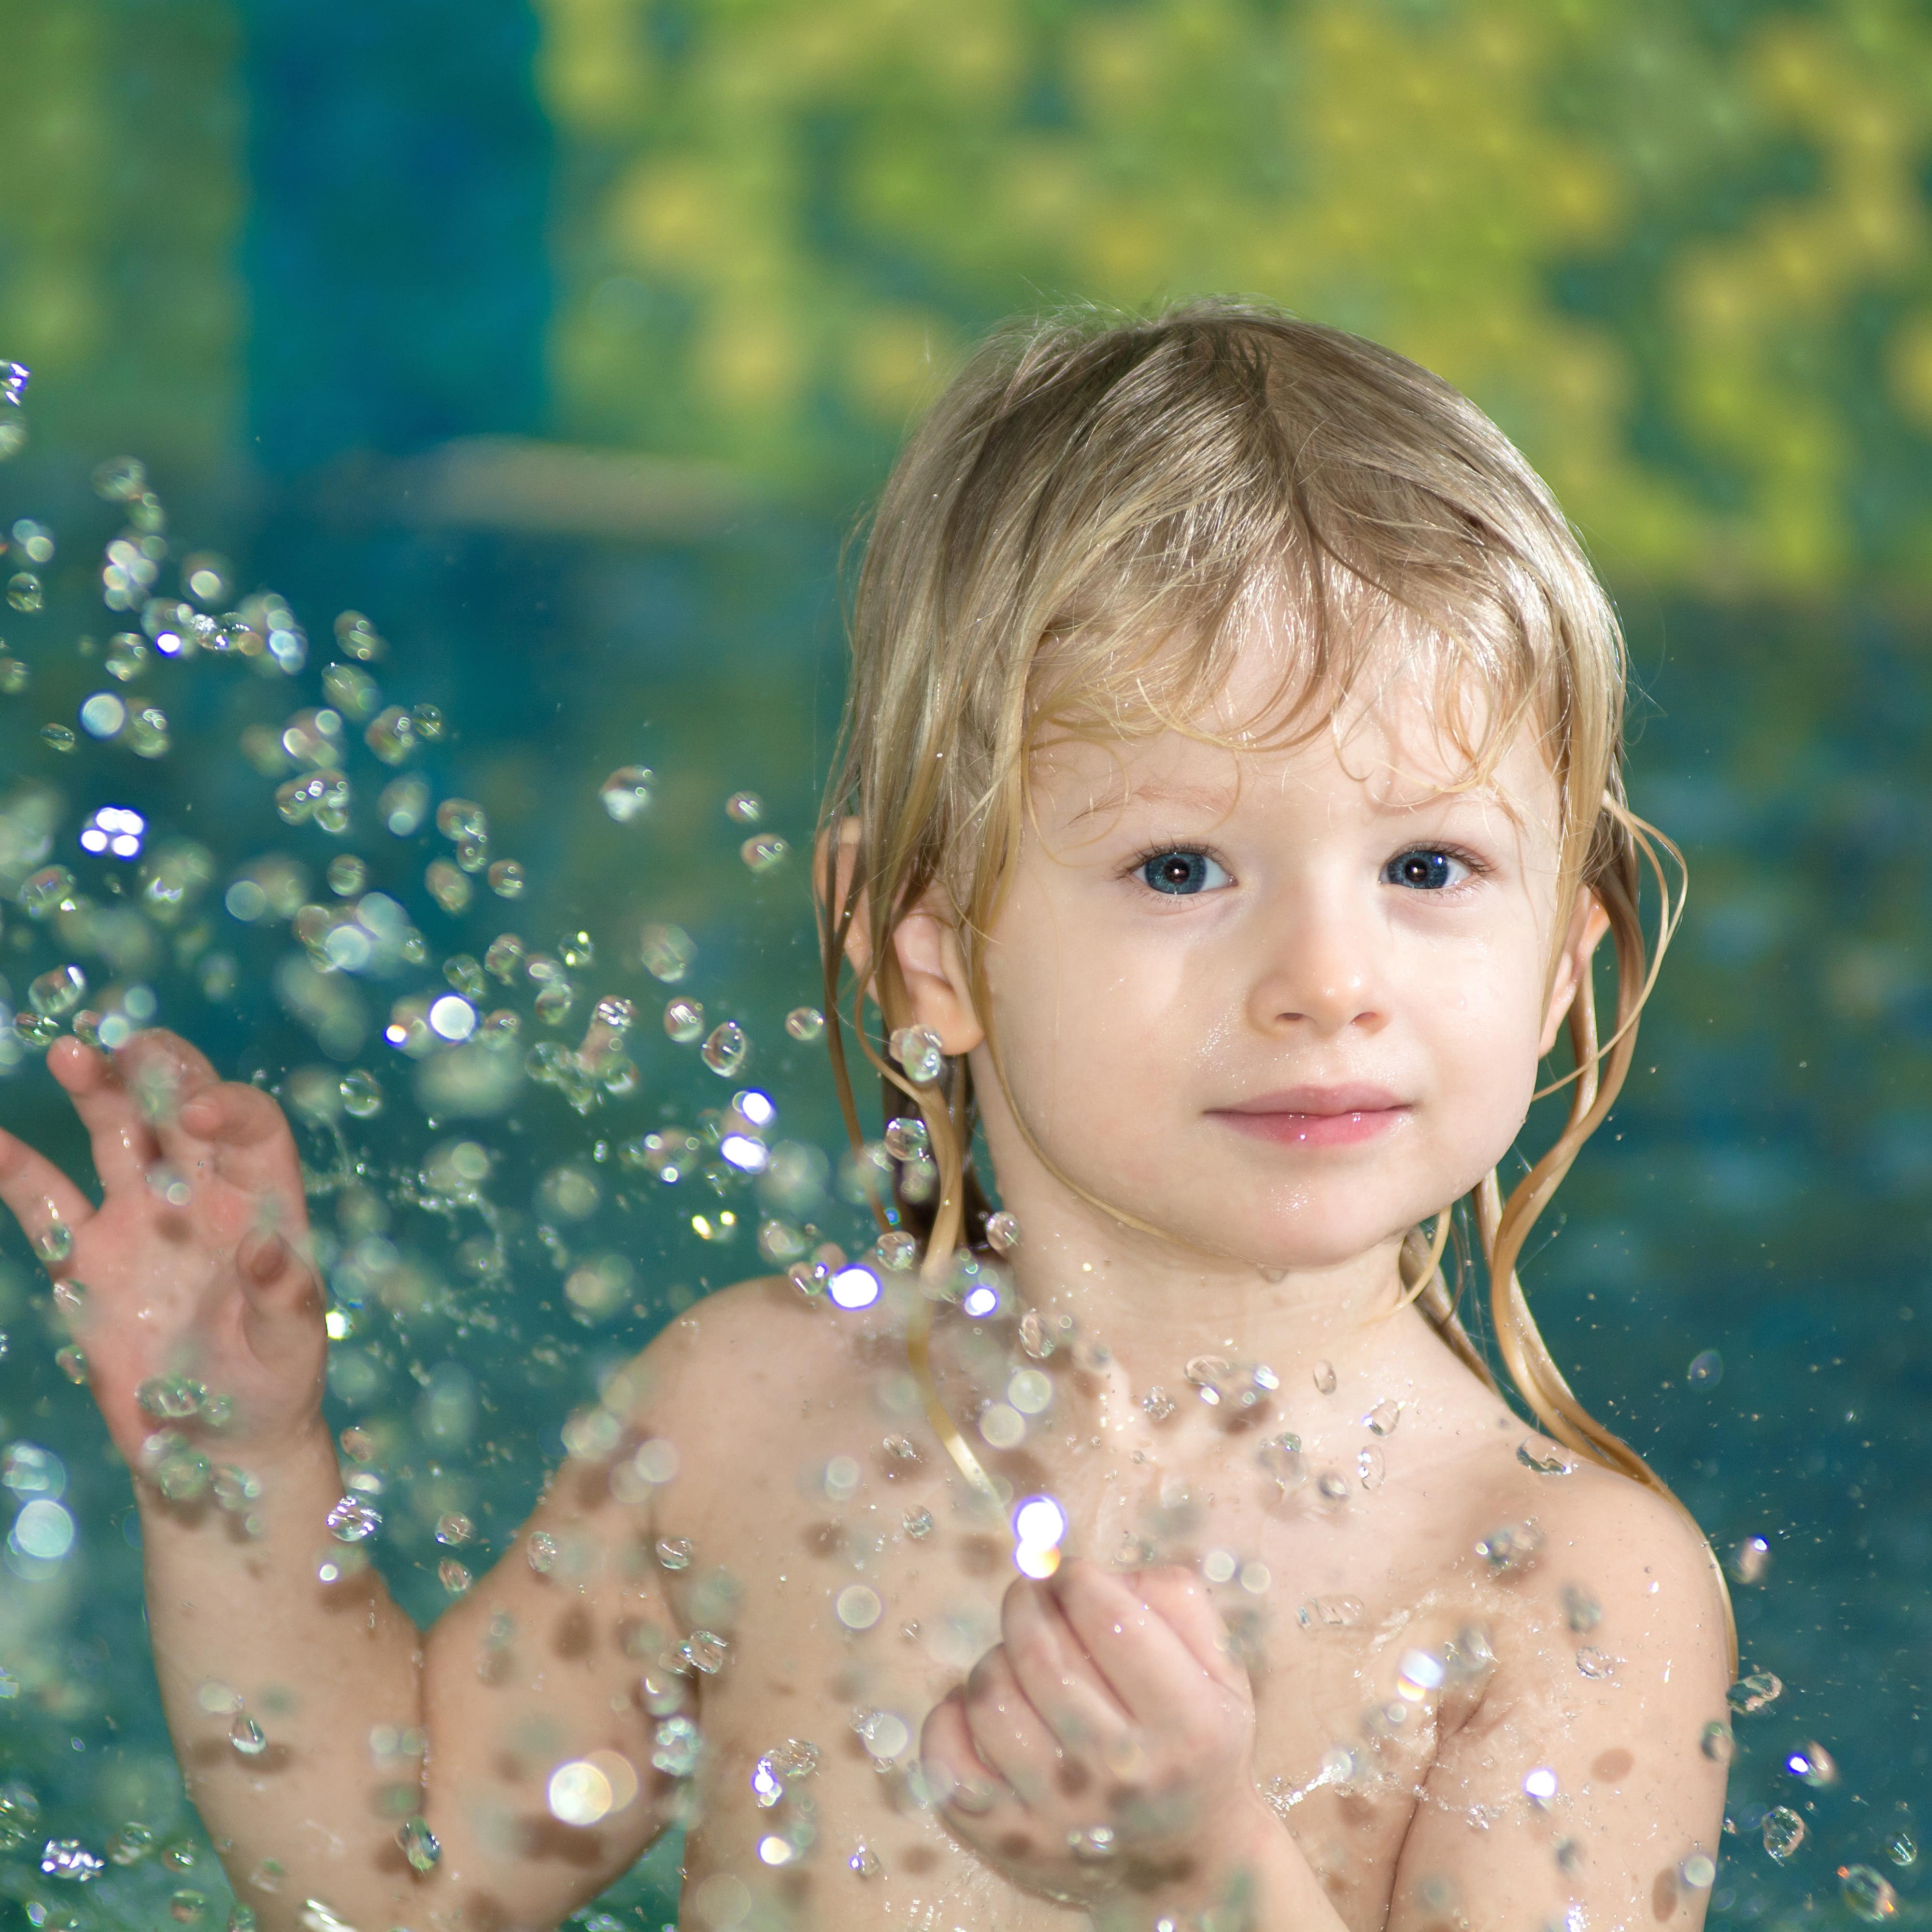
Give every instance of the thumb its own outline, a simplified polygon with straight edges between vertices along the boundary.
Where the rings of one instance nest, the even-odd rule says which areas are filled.
[[[278,1366],[298,1348],[312,1346],[311,1334],[321,1312],[321,1296],[316,1275],[278,1232],[260,1227],[245,1235],[238,1246],[235,1259],[244,1298],[243,1327],[249,1344],[259,1358],[270,1366]]]

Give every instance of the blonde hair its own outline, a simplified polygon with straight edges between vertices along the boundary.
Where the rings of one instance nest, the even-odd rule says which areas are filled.
[[[1615,947],[1616,1021],[1602,1039],[1587,974],[1570,1010],[1569,1116],[1552,1144],[1507,1196],[1492,1173],[1469,1202],[1489,1276],[1495,1343],[1514,1388],[1552,1438],[1667,1496],[1642,1458],[1584,1411],[1537,1330],[1515,1271],[1530,1229],[1624,1082],[1654,969],[1640,917],[1640,882],[1648,868],[1660,893],[1658,958],[1682,909],[1682,860],[1626,807],[1622,773],[1625,654],[1615,612],[1549,490],[1499,429],[1449,384],[1382,346],[1262,305],[1211,299],[1124,321],[1088,312],[1007,328],[974,355],[910,438],[876,506],[850,610],[851,670],[838,766],[828,791],[819,847],[828,1037],[849,1132],[862,1141],[838,1014],[848,939],[862,908],[866,974],[850,989],[855,1036],[884,1082],[889,1113],[910,1102],[926,1123],[940,1180],[927,1234],[927,1280],[982,1234],[986,1202],[972,1170],[973,1082],[962,1058],[930,1084],[909,1081],[866,1034],[864,1000],[876,1002],[888,1037],[912,1017],[890,938],[900,919],[932,892],[950,902],[986,1024],[982,952],[1020,847],[1030,752],[1047,731],[1102,737],[1191,722],[1226,685],[1244,626],[1262,603],[1290,619],[1297,647],[1279,708],[1291,731],[1312,732],[1398,647],[1436,680],[1438,725],[1477,782],[1521,728],[1535,732],[1561,788],[1559,907],[1586,891],[1601,905]],[[1430,1234],[1418,1228],[1403,1244],[1405,1288],[1466,1366],[1494,1386],[1441,1265],[1452,1203]],[[979,1471],[926,1376],[923,1325],[911,1340],[934,1421],[969,1475]],[[839,885],[842,820],[852,868]]]

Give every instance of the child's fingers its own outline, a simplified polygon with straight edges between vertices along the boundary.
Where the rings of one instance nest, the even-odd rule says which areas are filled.
[[[932,1708],[921,1730],[920,1750],[921,1766],[928,1783],[944,1796],[946,1803],[970,1815],[982,1814],[1009,1792],[997,1772],[979,1756],[966,1720],[962,1691],[956,1689]]]
[[[1127,1714],[1103,1681],[1048,1590],[1040,1583],[1022,1578],[1009,1587],[1002,1604],[1003,1647],[1021,1688],[1064,1750],[1106,1754],[1124,1744],[1130,1728]]]
[[[1090,1562],[1072,1558],[1062,1564],[1052,1580],[1052,1588],[1070,1626],[1092,1658],[1113,1694],[1136,1724],[1161,1727],[1190,1714],[1199,1702],[1203,1669],[1181,1637],[1126,1580],[1108,1574]]]
[[[116,1066],[143,1120],[148,1124],[163,1152],[171,1160],[184,1162],[195,1157],[191,1136],[184,1134],[178,1118],[182,1108],[204,1089],[217,1084],[218,1075],[203,1054],[179,1036],[160,1029],[136,1034],[116,1054]]]
[[[257,1229],[244,1236],[236,1248],[236,1262],[244,1294],[243,1328],[251,1349],[261,1360],[272,1366],[313,1346],[314,1330],[320,1300],[314,1274],[280,1234],[270,1229]]]
[[[1020,1685],[1003,1646],[991,1649],[975,1664],[963,1692],[962,1706],[968,1732],[978,1760],[992,1768],[1022,1800],[1032,1804],[1047,1795],[1051,1774],[1060,1760],[1060,1749],[1050,1730]]]
[[[241,1083],[227,1082],[203,1087],[182,1105],[178,1128],[196,1142],[196,1159],[207,1159],[220,1178],[245,1192],[272,1196],[285,1208],[292,1206],[298,1173],[284,1118],[273,1100],[258,1089]]]
[[[103,1190],[111,1193],[141,1184],[159,1156],[158,1145],[114,1064],[104,1055],[73,1038],[57,1041],[48,1055],[49,1068],[68,1094],[90,1137],[92,1157]]]
[[[1234,1653],[1226,1624],[1201,1578],[1191,1571],[1172,1565],[1138,1571],[1128,1580],[1145,1603],[1163,1618],[1208,1676],[1224,1688],[1246,1697],[1252,1689],[1246,1670]]]
[[[0,1202],[12,1213],[37,1252],[43,1252],[46,1237],[56,1222],[70,1230],[77,1230],[92,1218],[94,1210],[91,1202],[59,1168],[26,1142],[0,1130]]]

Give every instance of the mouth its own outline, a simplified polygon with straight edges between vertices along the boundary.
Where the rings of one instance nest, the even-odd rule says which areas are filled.
[[[1390,1131],[1410,1112],[1410,1106],[1389,1090],[1365,1083],[1328,1086],[1300,1086],[1256,1096],[1228,1107],[1209,1110],[1209,1115],[1244,1137],[1288,1146],[1340,1147],[1361,1144]]]

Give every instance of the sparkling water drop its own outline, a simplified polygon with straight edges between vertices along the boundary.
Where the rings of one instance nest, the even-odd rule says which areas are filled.
[[[1700,1742],[1701,1752],[1707,1758],[1718,1763],[1728,1763],[1734,1755],[1735,1740],[1729,1726],[1720,1721],[1713,1720],[1706,1724],[1700,1733]]]
[[[262,1755],[267,1748],[268,1740],[255,1718],[245,1714],[236,1717],[229,1732],[229,1742],[238,1754],[251,1758]]]
[[[908,1081],[916,1086],[931,1084],[938,1081],[946,1063],[943,1046],[938,1034],[928,1027],[917,1026],[896,1029],[890,1037],[889,1052],[900,1064]]]
[[[1768,1707],[1780,1696],[1784,1688],[1780,1679],[1770,1671],[1750,1672],[1730,1687],[1726,1696],[1732,1708],[1745,1714],[1753,1714]]]
[[[1724,1366],[1721,1355],[1714,1349],[1702,1352],[1694,1358],[1688,1366],[1686,1378],[1690,1387],[1703,1389],[1713,1388],[1722,1380]]]
[[[1902,1868],[1910,1868],[1916,1863],[1918,1853],[1916,1842],[1908,1832],[1901,1830],[1896,1832],[1887,1844],[1887,1854],[1894,1864]]]
[[[123,632],[112,636],[104,660],[104,669],[118,682],[127,682],[139,675],[147,663],[149,650],[146,640],[135,632]]]
[[[670,1000],[664,1009],[663,1024],[667,1035],[677,1044],[689,1044],[700,1039],[704,1032],[705,1014],[701,1003],[681,998]]]
[[[1576,1650],[1576,1660],[1578,1671],[1585,1677],[1594,1679],[1609,1678],[1615,1675],[1615,1662],[1606,1653],[1595,1647],[1586,1646]]]
[[[929,1510],[921,1506],[906,1510],[902,1519],[902,1526],[906,1534],[915,1540],[922,1540],[929,1535],[934,1526],[934,1520]]]
[[[473,1582],[472,1573],[464,1564],[453,1558],[446,1558],[438,1565],[438,1578],[445,1590],[452,1595],[462,1595],[472,1587]]]
[[[368,880],[368,867],[364,860],[352,854],[341,854],[332,859],[326,870],[326,880],[332,892],[339,896],[352,896],[362,892]]]
[[[1834,1760],[1826,1748],[1814,1742],[1788,1754],[1785,1762],[1786,1772],[1813,1788],[1826,1788],[1836,1784],[1839,1773]]]
[[[434,1870],[441,1856],[441,1846],[425,1820],[419,1815],[410,1816],[398,1829],[396,1840],[411,1868],[421,1874]]]
[[[644,968],[662,983],[676,985],[685,979],[696,958],[696,947],[689,934],[677,926],[653,922],[643,926],[640,935],[640,956]]]
[[[640,766],[625,766],[611,772],[599,787],[598,796],[608,815],[616,823],[626,825],[640,818],[652,805],[654,775],[650,768]]]
[[[382,1518],[380,1511],[356,1495],[344,1495],[330,1508],[325,1518],[326,1526],[334,1539],[346,1544],[358,1544],[374,1536],[381,1527]]]
[[[784,1024],[787,1033],[794,1040],[807,1042],[817,1040],[823,1034],[824,1026],[824,1016],[818,1009],[810,1006],[801,1006],[791,1010],[785,1016]]]
[[[88,992],[88,981],[80,966],[70,964],[53,969],[36,977],[28,986],[28,1000],[34,1012],[46,1018],[57,1019],[65,1016],[78,1006]]]
[[[770,873],[781,866],[789,855],[790,848],[787,841],[776,834],[758,834],[745,840],[740,848],[740,858],[755,877]]]
[[[764,805],[758,794],[748,791],[740,791],[733,794],[727,801],[725,808],[727,817],[734,823],[748,825],[760,823],[764,815]]]
[[[45,1266],[58,1266],[68,1259],[73,1251],[74,1238],[71,1228],[56,1216],[50,1217],[45,1228],[35,1238],[34,1244],[36,1256]]]
[[[44,604],[44,593],[40,578],[32,572],[21,572],[10,577],[6,586],[7,600],[12,608],[17,612],[28,614],[39,611]]]
[[[834,1604],[838,1622],[849,1630],[862,1631],[872,1628],[880,1618],[883,1606],[880,1597],[873,1589],[862,1584],[848,1585],[839,1592]]]
[[[1898,1896],[1890,1882],[1872,1868],[1858,1864],[1840,1867],[1838,1870],[1842,1900],[1857,1918],[1867,1922],[1884,1922],[1896,1917],[1898,1910]]]
[[[1379,1448],[1372,1444],[1361,1448],[1358,1455],[1358,1473],[1363,1488],[1372,1490],[1382,1486],[1385,1477],[1385,1463],[1383,1453]]]
[[[496,861],[489,866],[485,878],[492,892],[508,900],[521,897],[526,890],[527,879],[524,867],[518,861],[506,859]]]
[[[353,1118],[363,1120],[381,1114],[384,1106],[384,1094],[375,1076],[364,1070],[354,1069],[342,1077],[339,1084],[344,1110]]]
[[[332,627],[338,645],[347,655],[362,662],[379,660],[386,652],[386,644],[365,615],[351,609],[338,614]]]
[[[32,873],[20,887],[16,902],[31,919],[41,921],[74,907],[77,888],[74,875],[66,866],[50,866]]]
[[[1781,1864],[1788,1860],[1803,1844],[1807,1834],[1806,1825],[1798,1814],[1786,1807],[1778,1807],[1766,1813],[1762,1822],[1762,1840],[1766,1851],[1774,1861]]]
[[[688,1569],[693,1560],[693,1548],[689,1539],[681,1538],[659,1538],[656,1546],[656,1556],[660,1567],[668,1571],[675,1572]]]
[[[137,1406],[148,1415],[157,1420],[172,1421],[190,1419],[201,1414],[207,1399],[208,1390],[202,1383],[182,1375],[170,1374],[143,1381],[135,1390]]]
[[[40,734],[42,741],[57,753],[67,754],[73,752],[77,748],[78,739],[71,728],[55,722],[50,722],[41,727]]]
[[[1375,1435],[1384,1438],[1393,1434],[1399,1424],[1402,1405],[1398,1401],[1386,1400],[1376,1405],[1363,1418],[1364,1424]]]
[[[704,1040],[700,1054],[707,1067],[722,1077],[728,1077],[739,1072],[748,1061],[751,1042],[743,1028],[736,1021],[725,1021],[713,1029]]]
[[[682,1715],[673,1715],[660,1720],[654,1735],[652,1765],[673,1778],[689,1778],[696,1770],[702,1754],[702,1737],[696,1724]]]
[[[526,1547],[526,1559],[531,1570],[539,1574],[548,1574],[554,1569],[560,1552],[555,1539],[546,1532],[539,1531],[531,1534]]]
[[[1332,1364],[1324,1358],[1315,1364],[1312,1372],[1313,1384],[1318,1392],[1324,1395],[1333,1394],[1337,1384],[1336,1375]]]
[[[1521,1465],[1540,1474],[1566,1476],[1574,1472],[1578,1463],[1576,1457],[1562,1445],[1540,1437],[1527,1437],[1517,1446],[1516,1459]]]
[[[0,652],[0,696],[17,696],[26,690],[32,680],[29,666],[18,658]]]

